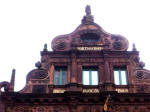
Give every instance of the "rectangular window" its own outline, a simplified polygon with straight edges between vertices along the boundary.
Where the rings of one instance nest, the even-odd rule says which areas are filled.
[[[68,83],[67,77],[68,79],[67,72],[67,67],[55,67],[54,76],[54,85],[64,85]]]
[[[126,67],[114,67],[114,83],[117,85],[127,85],[128,83],[127,76],[127,72]]]
[[[83,67],[82,70],[82,75],[83,85],[98,85],[98,68],[96,67]]]

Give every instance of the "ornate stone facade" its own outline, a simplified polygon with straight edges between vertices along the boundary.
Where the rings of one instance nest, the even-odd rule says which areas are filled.
[[[15,74],[15,70],[13,70],[11,80],[10,82],[1,82],[0,84],[0,112],[103,112],[105,103],[107,106],[107,112],[150,112],[150,71],[145,69],[144,68],[144,63],[140,61],[139,57],[139,53],[136,49],[134,44],[132,51],[127,51],[129,45],[128,40],[124,37],[120,35],[112,34],[105,32],[98,24],[94,23],[94,18],[91,14],[90,6],[86,6],[86,15],[83,17],[82,22],[72,33],[55,37],[52,42],[52,47],[53,51],[47,51],[47,45],[45,44],[42,52],[41,53],[41,61],[36,64],[37,69],[32,70],[27,74],[26,83],[25,87],[18,92],[14,91]],[[109,100],[106,104],[106,99],[110,96]],[[2,87],[5,91],[1,91]]]

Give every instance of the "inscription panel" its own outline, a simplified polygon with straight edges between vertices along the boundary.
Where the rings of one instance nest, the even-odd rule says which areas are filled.
[[[128,89],[123,89],[125,88],[121,89],[123,88],[118,88],[115,90],[119,93],[128,93],[129,92]]]
[[[99,93],[99,89],[83,89],[82,92],[85,93]]]
[[[53,89],[53,93],[63,93],[67,90],[64,89]]]
[[[103,47],[77,47],[77,50],[84,51],[89,51],[87,50],[95,51],[99,51],[103,49]]]

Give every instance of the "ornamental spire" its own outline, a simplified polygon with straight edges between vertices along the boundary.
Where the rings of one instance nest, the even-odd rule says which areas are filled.
[[[85,12],[87,14],[83,17],[82,22],[83,24],[87,24],[95,22],[94,21],[94,19],[92,15],[91,14],[91,10],[90,5],[87,5],[85,9]]]

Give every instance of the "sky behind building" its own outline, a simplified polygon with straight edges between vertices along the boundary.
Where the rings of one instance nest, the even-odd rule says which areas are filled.
[[[43,48],[45,43],[49,44],[48,45],[48,49],[51,50],[51,42],[54,37],[59,35],[66,34],[73,32],[80,24],[82,19],[85,14],[85,7],[87,4],[91,5],[91,10],[94,17],[94,21],[102,27],[106,32],[114,34],[119,34],[125,36],[129,41],[130,46],[129,50],[133,49],[132,48],[132,44],[135,43],[138,51],[140,51],[140,59],[146,63],[146,68],[150,70],[150,55],[149,51],[150,47],[150,35],[149,31],[150,27],[150,0],[1,0],[0,3],[0,49],[1,53],[0,58],[0,81],[9,81],[11,76],[11,72],[14,67],[16,70],[16,83],[15,90],[17,91],[23,88],[25,84],[27,74],[33,69],[35,69],[35,63],[40,60],[40,52]]]

